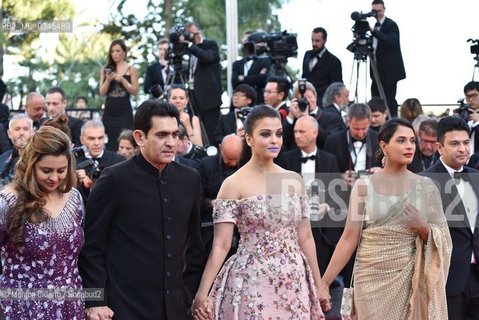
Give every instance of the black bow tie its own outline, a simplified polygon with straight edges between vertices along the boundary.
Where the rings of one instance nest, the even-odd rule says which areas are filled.
[[[358,142],[358,141],[363,143],[364,145],[366,142],[366,138],[365,138],[361,140],[356,139],[353,137],[351,137],[351,140],[354,145],[354,142]]]
[[[92,158],[92,160],[99,162],[101,162],[102,157],[101,159],[101,157],[96,157],[98,158]]]
[[[470,178],[466,171],[462,171],[460,172],[454,172],[454,179],[460,180],[461,179],[465,182],[471,181],[470,180]]]
[[[302,163],[306,163],[309,160],[316,160],[316,155],[312,155],[310,156],[302,157],[302,159],[301,157]]]
[[[253,57],[245,57],[245,59],[247,62],[251,60],[255,60],[255,56],[251,56]]]

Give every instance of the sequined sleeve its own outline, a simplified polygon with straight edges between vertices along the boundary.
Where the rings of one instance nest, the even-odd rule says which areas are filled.
[[[300,202],[301,218],[304,218],[309,219],[310,217],[310,215],[311,201],[315,200],[312,197],[311,199],[306,195],[300,195],[299,202]],[[320,204],[318,203],[315,205],[317,206]]]
[[[5,242],[6,236],[6,218],[9,207],[8,203],[5,197],[7,197],[6,196],[5,192],[1,192],[3,193],[0,193],[0,245],[1,245]]]
[[[231,222],[236,224],[239,208],[238,201],[230,199],[218,199],[214,201],[213,214],[213,223]]]

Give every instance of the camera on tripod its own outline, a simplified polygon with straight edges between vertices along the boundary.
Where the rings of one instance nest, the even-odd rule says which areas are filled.
[[[187,31],[183,25],[177,24],[170,29],[169,34],[170,48],[169,53],[173,58],[180,57],[180,58],[188,53],[188,43],[182,41],[187,41],[191,42],[194,38],[194,34]]]
[[[471,54],[472,54],[476,55],[475,60],[479,60],[479,39],[468,39],[467,42],[472,42],[470,49]]]
[[[347,46],[347,50],[355,54],[355,59],[360,59],[365,60],[368,54],[373,51],[372,44],[372,38],[369,27],[369,23],[366,19],[370,17],[377,17],[377,10],[372,10],[371,12],[365,13],[355,11],[351,13],[351,18],[355,23],[352,28],[353,36],[353,42]]]
[[[266,53],[270,56],[272,60],[282,60],[286,61],[288,57],[293,57],[297,56],[298,47],[297,42],[297,34],[293,33],[289,33],[285,30],[282,32],[274,32],[270,33],[260,32],[256,32],[249,35],[246,42],[252,42],[256,44],[261,43],[266,43]]]
[[[298,79],[298,91],[300,95],[300,99],[299,97],[297,100],[298,107],[301,112],[303,112],[307,110],[309,104],[307,99],[304,96],[307,86],[307,80],[302,78],[300,79]]]

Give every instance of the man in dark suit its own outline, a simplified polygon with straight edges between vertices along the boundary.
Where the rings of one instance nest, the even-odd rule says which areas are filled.
[[[384,15],[385,11],[384,0],[374,0],[372,3],[372,10],[376,10],[377,14],[376,19],[377,21],[374,27],[370,28],[373,36],[373,46],[378,73],[386,98],[389,109],[392,117],[397,117],[398,112],[398,104],[396,100],[397,82],[403,79],[405,79],[406,75],[401,51],[399,29],[396,23],[392,20]],[[371,92],[372,96],[380,96],[376,81],[372,76]],[[373,75],[372,70],[371,75]]]
[[[46,101],[48,116],[50,118],[54,118],[66,112],[67,100],[66,95],[63,89],[59,87],[51,87],[47,92],[46,97]],[[81,144],[80,138],[81,132],[81,128],[84,122],[80,119],[68,115],[68,125],[70,129],[71,139],[75,146],[80,146]],[[44,123],[43,122],[47,119],[43,118],[40,122]]]
[[[328,86],[324,94],[322,101],[322,111],[332,113],[338,115],[343,120],[341,124],[340,130],[346,129],[346,110],[350,102],[349,99],[349,91],[346,87],[342,82],[334,82]]]
[[[242,83],[236,87],[233,92],[232,105],[233,109],[225,115],[221,115],[218,122],[215,132],[215,144],[219,144],[226,135],[234,133],[242,137],[244,136],[244,132],[243,123],[252,106],[256,105],[257,98],[256,91],[250,85]]]
[[[303,58],[302,73],[302,77],[305,78],[314,85],[317,93],[319,104],[321,104],[323,95],[327,87],[334,82],[342,82],[342,68],[340,60],[325,48],[325,44],[327,40],[327,33],[325,29],[320,27],[313,29],[311,36],[312,46],[312,50],[307,50]]]
[[[426,119],[421,122],[419,127],[416,146],[416,149],[413,160],[408,166],[408,169],[413,172],[418,173],[422,172],[427,169],[437,160],[436,156],[437,134],[437,120],[432,118]]]
[[[158,43],[157,47],[158,51],[158,61],[147,67],[144,82],[144,90],[145,94],[150,94],[154,96],[154,92],[149,91],[154,87],[158,85],[161,90],[161,92],[165,92],[165,87],[170,70],[169,62],[168,60],[167,53],[169,46],[169,39],[161,39]]]
[[[255,89],[259,104],[264,103],[263,90],[265,87],[267,78],[269,77],[271,66],[271,61],[269,57],[259,57],[255,55],[255,43],[246,39],[243,45],[243,51],[244,57],[240,60],[233,62],[232,67],[232,86],[234,90],[239,84],[247,84]]]
[[[318,133],[316,142],[318,147],[322,149],[328,135],[334,132],[340,131],[343,125],[345,129],[344,123],[338,114],[323,112],[317,105],[316,91],[314,87],[310,82],[306,82],[306,88],[304,93],[304,97],[302,97],[298,87],[298,83],[295,83],[293,90],[293,94],[294,98],[292,99],[290,109],[285,121],[283,121],[283,143],[285,151],[296,147],[293,131],[296,119],[297,119],[305,115],[312,115],[317,121],[319,126],[318,129]],[[301,109],[298,103],[299,99],[303,99]]]
[[[433,178],[441,194],[443,209],[446,215],[453,244],[450,268],[446,285],[446,291],[449,319],[467,320],[478,319],[479,307],[479,228],[477,216],[479,208],[479,171],[465,166],[468,160],[470,151],[469,140],[469,128],[464,120],[458,117],[447,116],[439,121],[437,132],[438,141],[436,145],[440,156],[439,160],[422,174]]]
[[[214,41],[203,38],[199,25],[194,22],[187,22],[185,26],[186,31],[195,36],[188,46],[188,51],[190,55],[189,68],[190,79],[193,80],[193,87],[191,91],[191,98],[193,106],[200,119],[204,125],[209,142],[214,141],[214,131],[220,115],[220,107],[222,103],[221,96],[222,92],[220,70],[220,58],[218,44]]]
[[[286,101],[289,91],[291,87],[291,83],[285,78],[278,76],[270,76],[267,80],[263,95],[264,99],[264,103],[272,107],[280,113],[282,120],[286,120],[285,119],[289,111]]]
[[[213,238],[213,205],[212,201],[216,199],[221,185],[225,179],[234,173],[239,169],[239,163],[242,150],[242,139],[238,136],[234,134],[230,134],[224,137],[219,147],[220,152],[214,156],[206,157],[201,160],[200,165],[200,171],[203,193],[203,197],[201,213],[202,227],[202,236],[205,247],[206,256],[208,256],[211,250]],[[236,243],[233,243],[232,248],[235,251],[237,247],[238,236],[236,236]],[[230,249],[230,254],[233,252]]]
[[[122,156],[105,148],[106,138],[104,124],[99,120],[89,120],[82,125],[80,139],[83,147],[76,158],[77,170],[76,172],[79,184],[79,190],[82,195],[83,199],[86,205],[91,190],[95,182],[99,177],[103,169],[111,166],[122,161],[127,160]]]
[[[464,86],[464,93],[467,104],[469,107],[469,111],[468,124],[471,129],[470,139],[471,137],[471,154],[479,152],[479,81],[471,81]]]
[[[46,102],[44,97],[40,93],[36,92],[31,92],[27,94],[25,105],[25,113],[32,119],[33,123],[33,127],[35,131],[39,128],[41,119],[43,118],[46,107]]]
[[[113,312],[117,320],[143,319],[148,320],[187,320],[187,309],[198,287],[205,257],[200,232],[200,211],[201,189],[200,175],[196,170],[174,162],[179,116],[177,109],[169,103],[155,99],[142,102],[134,117],[134,136],[140,149],[140,154],[119,164],[105,169],[92,191],[86,209],[85,244],[81,254],[79,265],[85,288],[105,288],[105,297],[104,301],[86,301],[87,319],[109,319]]]

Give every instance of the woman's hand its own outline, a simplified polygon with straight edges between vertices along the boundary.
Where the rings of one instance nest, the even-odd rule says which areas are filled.
[[[180,121],[185,128],[186,129],[191,129],[190,133],[192,130],[191,124],[190,120],[190,117],[188,113],[183,111],[181,112],[180,113]]]
[[[329,285],[325,282],[323,281],[322,280],[317,288],[319,298],[321,307],[324,312],[325,312],[329,311],[332,307],[331,298],[329,291]]]
[[[423,217],[418,210],[414,206],[409,203],[407,203],[403,211],[404,220],[406,225],[414,231],[418,233],[423,241],[427,241],[429,233],[429,226]]]
[[[114,314],[114,313],[109,307],[105,306],[101,306],[97,307],[85,308],[86,320],[103,320],[112,319]]]
[[[207,296],[196,296],[194,300],[193,299],[193,304],[191,308],[193,316],[195,320],[204,320],[213,319],[212,314],[212,309]]]

